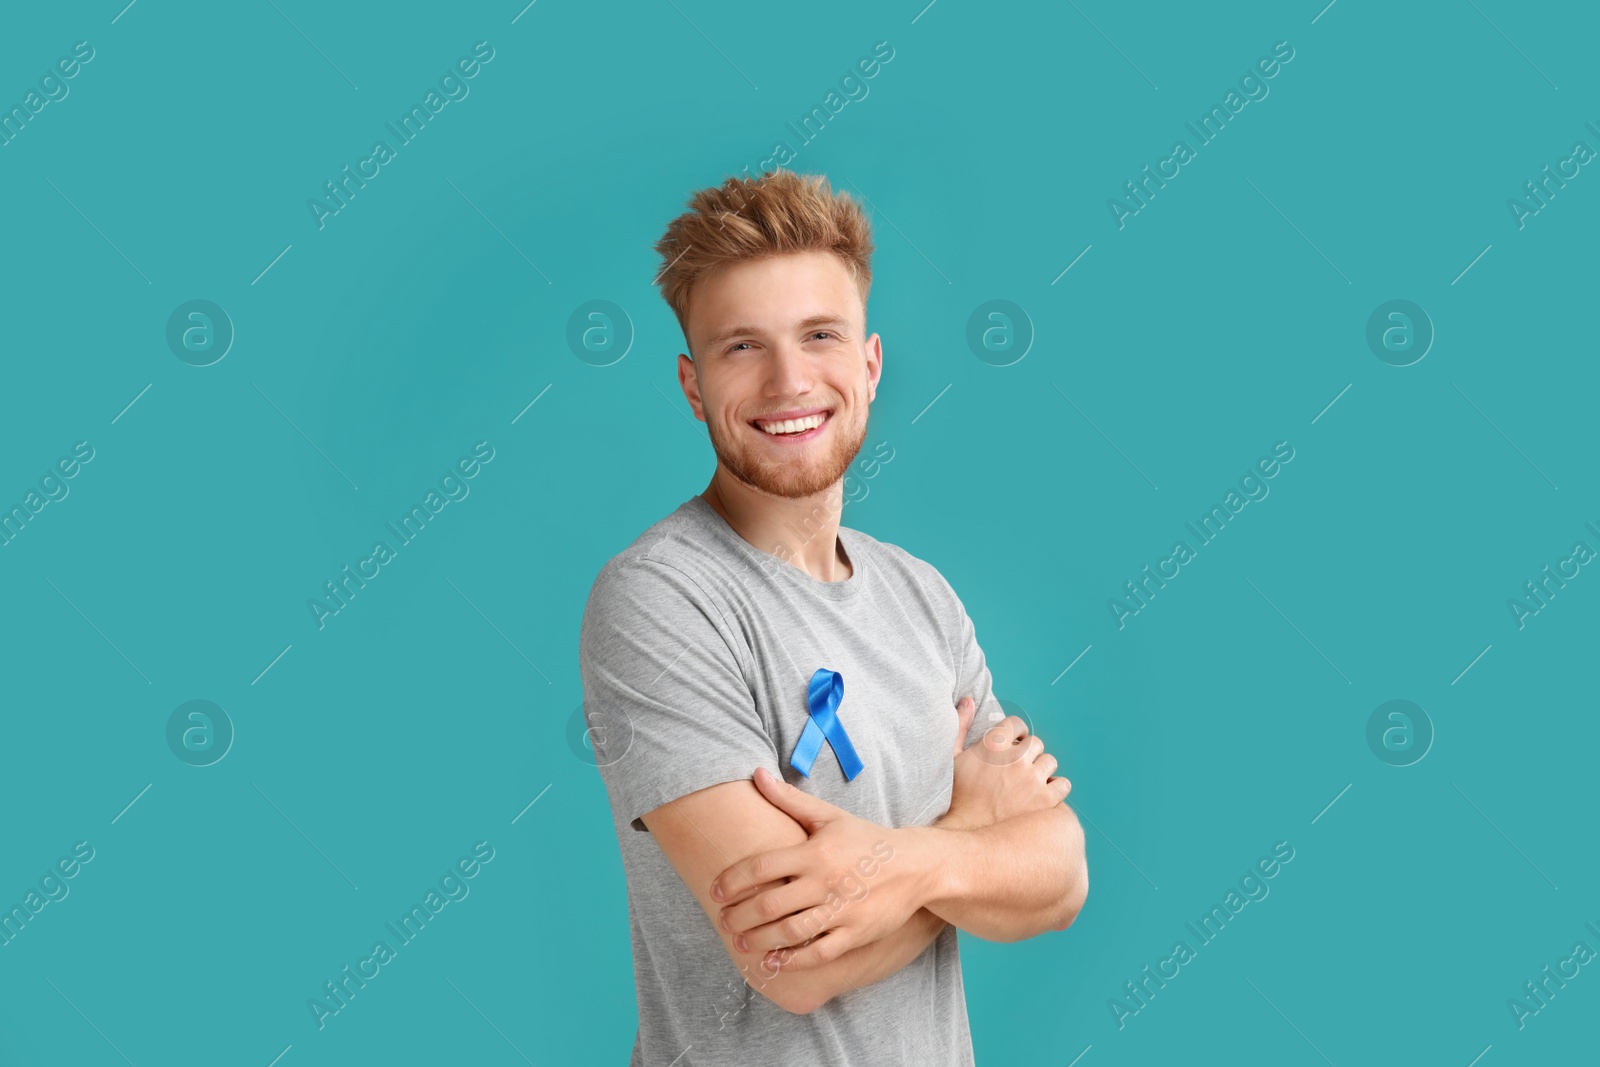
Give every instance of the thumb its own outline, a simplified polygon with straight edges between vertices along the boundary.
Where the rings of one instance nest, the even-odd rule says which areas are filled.
[[[831,819],[840,809],[786,782],[763,767],[755,769],[754,778],[757,788],[767,800],[796,820],[809,834]]]
[[[954,743],[953,754],[958,756],[963,751],[965,740],[976,713],[976,704],[972,697],[968,696],[963,698],[957,703],[958,729]]]

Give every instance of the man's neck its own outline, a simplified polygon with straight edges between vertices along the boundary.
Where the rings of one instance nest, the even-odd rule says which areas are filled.
[[[787,499],[764,494],[722,476],[720,469],[701,496],[741,538],[760,550],[796,566],[820,582],[838,582],[852,577],[854,570],[837,535],[843,502],[842,482],[811,497]]]

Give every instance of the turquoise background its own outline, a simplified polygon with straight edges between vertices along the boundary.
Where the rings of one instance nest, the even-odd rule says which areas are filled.
[[[581,609],[600,565],[709,480],[713,454],[674,381],[681,336],[655,289],[652,244],[692,191],[795,147],[791,167],[869,199],[878,241],[868,327],[882,335],[886,361],[863,456],[886,441],[893,461],[857,478],[845,522],[935,563],[965,600],[1001,695],[1057,753],[1087,827],[1092,893],[1073,928],[1011,945],[961,938],[977,1061],[1099,1065],[1254,1058],[1277,1064],[1538,1064],[1592,1060],[1600,1023],[1600,966],[1586,966],[1520,1028],[1507,1002],[1600,926],[1600,862],[1594,848],[1598,578],[1585,566],[1521,629],[1506,603],[1600,524],[1594,442],[1597,167],[1585,166],[1520,229],[1506,202],[1600,127],[1592,6],[1470,3],[1236,5],[729,3],[200,4],[114,1],[8,9],[0,39],[0,102],[8,109],[81,40],[95,56],[0,152],[5,221],[0,502],[9,511],[81,440],[95,455],[0,553],[5,658],[0,905],[11,906],[81,840],[95,855],[0,953],[0,1061],[7,1064],[626,1063],[636,1024],[623,879],[601,778],[571,741]],[[495,851],[458,900],[319,1031],[306,1004],[480,840]],[[320,630],[306,605],[482,440],[495,450],[468,489]],[[322,229],[305,204],[481,40],[495,58]],[[1295,450],[1269,487],[1120,629],[1108,604],[1280,440]],[[1121,1027],[1110,1003],[1279,841],[1295,849],[1269,888]],[[1295,57],[1120,230],[1106,204],[1282,40]],[[1367,346],[1368,317],[1397,298],[1420,305],[1437,335],[1419,363],[1393,367]],[[224,359],[194,367],[167,345],[168,318],[193,299],[220,305],[237,333]],[[191,767],[167,745],[168,719],[191,699],[221,706],[236,734],[221,761]],[[1367,744],[1368,718],[1390,699],[1423,708],[1434,736],[1421,761],[1395,767]],[[882,40],[894,56],[808,144],[788,129]],[[568,318],[590,300],[614,302],[628,353],[615,361],[568,345]],[[989,300],[1012,301],[1021,360],[982,358],[967,343],[968,319]]]

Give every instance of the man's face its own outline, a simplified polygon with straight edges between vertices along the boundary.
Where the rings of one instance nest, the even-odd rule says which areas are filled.
[[[739,481],[759,491],[789,499],[819,495],[840,482],[864,442],[870,404],[881,372],[881,343],[878,335],[864,336],[864,306],[846,265],[833,253],[807,251],[724,265],[698,282],[692,291],[685,322],[694,359],[679,356],[680,382],[697,417],[705,421],[720,464]],[[787,437],[770,435],[756,423],[797,412],[822,414],[821,427]]]

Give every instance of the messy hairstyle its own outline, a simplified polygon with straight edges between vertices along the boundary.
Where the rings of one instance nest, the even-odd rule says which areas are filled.
[[[729,177],[719,186],[698,190],[688,201],[690,210],[672,220],[654,248],[662,258],[657,283],[687,337],[686,318],[690,294],[696,282],[723,264],[788,253],[824,251],[838,255],[850,271],[865,306],[871,282],[870,256],[874,250],[870,224],[860,206],[845,192],[834,193],[825,177],[775,169],[756,178]]]

